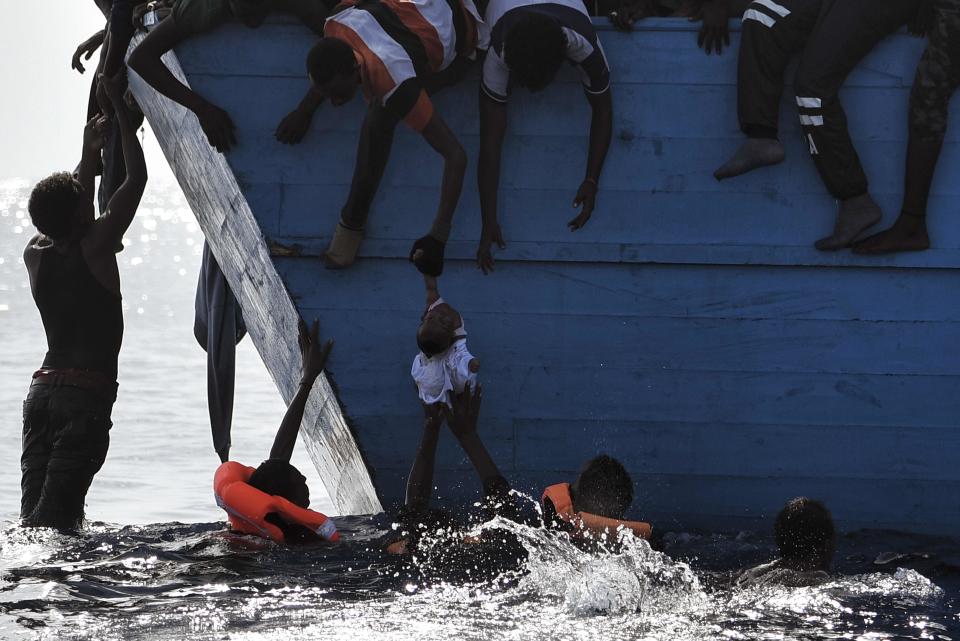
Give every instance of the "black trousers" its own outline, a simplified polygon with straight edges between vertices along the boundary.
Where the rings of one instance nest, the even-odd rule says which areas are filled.
[[[846,115],[838,97],[839,90],[854,67],[882,40],[910,21],[917,14],[918,0],[754,0],[744,15],[738,74],[738,110],[741,127],[748,136],[762,135],[778,129],[779,109],[786,67],[794,54],[801,53],[795,84],[796,99],[805,136],[819,173],[834,198],[843,200],[866,193],[868,186],[867,179],[849,134]]]
[[[67,386],[52,386],[33,383],[24,404],[21,466],[22,476],[21,519],[28,525],[69,529],[77,527],[83,519],[85,496],[94,477],[104,463],[109,444],[113,401],[83,389]]]

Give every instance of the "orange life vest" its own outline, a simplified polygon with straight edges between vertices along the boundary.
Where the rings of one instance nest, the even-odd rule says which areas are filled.
[[[265,519],[268,514],[275,513],[286,522],[303,526],[314,532],[327,541],[335,542],[340,538],[333,521],[323,514],[296,505],[284,498],[267,494],[246,483],[256,469],[236,462],[228,461],[220,466],[215,473],[214,488],[217,505],[226,511],[232,528],[243,533],[257,535],[281,543],[286,542],[282,530]]]
[[[580,529],[584,529],[597,534],[607,531],[614,532],[621,526],[631,531],[640,538],[649,539],[652,534],[652,526],[644,522],[622,520],[605,517],[585,512],[575,512],[573,507],[569,483],[562,483],[549,486],[543,493],[542,501],[550,500],[558,516],[564,521]]]

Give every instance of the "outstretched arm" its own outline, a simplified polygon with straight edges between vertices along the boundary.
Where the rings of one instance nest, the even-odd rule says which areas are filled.
[[[572,232],[583,227],[590,218],[594,209],[596,196],[599,185],[599,180],[612,137],[612,123],[613,111],[611,90],[607,89],[603,94],[586,94],[591,105],[592,113],[588,158],[586,176],[579,189],[573,203],[574,208],[582,205],[581,213],[567,224]]]
[[[82,58],[89,61],[92,56],[103,43],[106,35],[106,30],[100,30],[82,43],[80,43],[75,51],[71,61],[71,67],[82,74],[86,71],[81,59]]]
[[[325,97],[319,90],[311,86],[297,107],[280,121],[274,135],[278,141],[285,144],[296,144],[302,141],[308,130],[314,114],[323,102]]]
[[[437,278],[435,277],[424,274],[424,280],[426,292],[426,303],[428,307],[437,301],[440,297]]]
[[[482,232],[477,254],[478,265],[485,275],[494,269],[494,261],[490,249],[495,242],[501,250],[506,246],[497,219],[497,195],[499,182],[502,148],[507,122],[507,108],[506,104],[495,101],[480,90],[480,147],[478,167],[478,183],[482,221]]]
[[[436,452],[442,420],[440,404],[423,405],[425,416],[424,427],[419,446],[407,481],[405,505],[418,510],[429,507],[432,491]]]
[[[730,17],[730,0],[704,0],[697,15],[693,16],[691,20],[702,19],[701,29],[698,35],[698,45],[709,55],[715,51],[718,55],[722,53],[722,47],[730,45],[729,21]]]
[[[173,17],[169,15],[151,31],[130,55],[128,65],[149,84],[160,93],[189,109],[198,117],[200,124],[211,145],[221,152],[227,151],[235,143],[234,126],[227,113],[204,99],[178,80],[162,62],[161,57],[189,35],[181,31]]]
[[[430,146],[444,158],[444,167],[438,211],[428,235],[416,241],[411,252],[411,258],[422,273],[434,276],[440,276],[443,266],[443,251],[451,229],[452,221],[461,192],[467,164],[466,153],[459,141],[437,111],[433,115],[421,133]],[[413,257],[417,250],[423,250],[422,260],[416,262]]]
[[[477,433],[477,425],[482,397],[482,386],[478,384],[473,390],[468,385],[461,394],[451,394],[451,407],[444,406],[445,418],[450,429],[471,461],[478,475],[485,486],[498,478],[502,478],[500,471]]]
[[[112,252],[121,241],[124,234],[129,227],[138,208],[147,180],[147,171],[142,148],[138,139],[136,127],[130,119],[123,97],[124,83],[120,74],[112,78],[100,77],[100,83],[104,88],[114,107],[114,114],[120,129],[123,157],[126,169],[126,178],[108,202],[106,212],[95,221],[90,237],[96,248]]]
[[[319,321],[315,320],[308,335],[303,331],[301,335],[302,363],[302,377],[297,391],[284,416],[271,449],[269,458],[290,461],[303,418],[305,407],[314,383],[324,369],[334,342],[330,339],[321,347],[318,336]]]
[[[86,123],[83,134],[83,146],[81,159],[74,173],[83,188],[85,197],[89,202],[93,202],[95,194],[95,178],[99,163],[101,150],[103,143],[102,128],[106,127],[107,119],[97,114]]]

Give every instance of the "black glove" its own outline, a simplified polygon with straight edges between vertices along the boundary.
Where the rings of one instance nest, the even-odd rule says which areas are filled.
[[[414,263],[418,270],[422,273],[428,276],[437,277],[442,275],[445,244],[430,235],[426,235],[415,242],[410,252],[409,260]]]

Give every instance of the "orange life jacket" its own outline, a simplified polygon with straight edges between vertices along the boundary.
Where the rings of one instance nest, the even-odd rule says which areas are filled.
[[[579,529],[584,529],[596,534],[602,533],[606,531],[614,532],[621,526],[631,531],[640,538],[649,539],[652,534],[652,526],[644,522],[622,520],[605,517],[585,512],[574,512],[569,482],[548,486],[542,495],[542,502],[550,500],[559,518]]]
[[[327,541],[336,542],[340,538],[333,521],[323,514],[296,505],[284,498],[267,494],[246,483],[256,469],[236,462],[228,461],[220,466],[215,473],[214,486],[217,505],[226,511],[232,528],[243,533],[257,535],[281,543],[286,543],[281,529],[265,519],[268,514],[275,513],[286,522],[303,526],[314,532]]]

